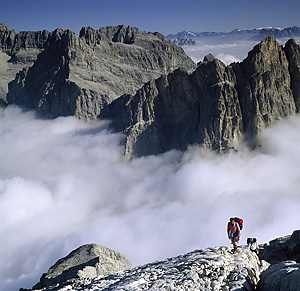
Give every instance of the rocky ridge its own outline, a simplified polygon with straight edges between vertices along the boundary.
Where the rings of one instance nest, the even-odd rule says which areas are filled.
[[[72,284],[97,277],[104,277],[112,273],[122,271],[131,267],[131,266],[127,259],[121,254],[103,246],[95,244],[86,244],[73,251],[65,257],[57,261],[48,271],[42,275],[39,282],[33,288],[33,290],[46,288],[49,289],[54,289],[60,286]]]
[[[276,28],[264,28],[260,30],[259,35],[256,36],[251,39],[257,40],[261,40],[269,36],[273,36],[278,39],[281,38],[287,37],[290,38],[295,37],[299,37],[300,35],[300,27],[294,26],[295,27],[282,28],[284,29]]]
[[[125,153],[127,157],[140,156],[163,153],[171,149],[185,150],[190,144],[201,144],[206,148],[223,152],[235,147],[235,142],[243,136],[250,146],[256,146],[256,135],[264,128],[272,125],[275,121],[292,115],[299,111],[299,98],[300,94],[299,79],[300,49],[293,39],[289,40],[284,47],[280,46],[273,36],[265,39],[253,48],[243,62],[226,66],[217,59],[201,63],[195,71],[191,74],[182,69],[177,70],[147,83],[133,96],[125,95],[111,103],[100,117],[112,119],[112,127],[126,134]]]
[[[45,290],[43,291],[58,290],[62,291],[67,290],[83,290],[87,291],[98,290],[126,290],[130,291],[147,290],[224,290],[243,290],[247,291],[258,290],[262,291],[267,290],[278,290],[293,291],[299,289],[300,275],[299,265],[300,231],[298,230],[291,235],[281,238],[276,239],[264,245],[260,245],[260,252],[259,256],[252,252],[245,246],[240,246],[236,254],[232,254],[232,249],[228,247],[213,247],[195,251],[175,257],[124,270],[116,273],[112,273],[107,276],[97,276],[80,278],[71,282],[60,281],[55,285],[50,286],[35,290]],[[67,258],[72,258],[72,252]],[[58,262],[64,263],[63,259]]]
[[[169,40],[179,38],[186,39],[190,39],[194,40],[198,38],[209,37],[229,36],[236,35],[244,35],[248,36],[252,40],[260,41],[265,38],[269,36],[273,36],[279,38],[287,37],[291,38],[300,36],[300,27],[294,26],[295,27],[279,28],[267,27],[244,30],[239,29],[235,29],[229,32],[207,32],[209,31],[201,32],[195,32],[184,30],[175,34],[170,34],[165,37]]]
[[[171,42],[176,44],[177,45],[181,46],[190,45],[188,46],[196,45],[196,42],[194,40],[185,38],[177,37],[175,38],[169,38],[168,40]]]
[[[4,100],[6,103],[6,95],[8,91],[8,83],[14,79],[17,72],[23,69],[23,67],[32,65],[36,59],[38,54],[43,50],[47,42],[49,42],[51,38],[51,33],[45,30],[44,31],[30,32],[22,32],[18,33],[14,30],[9,30],[7,26],[3,24],[0,24],[0,93],[0,100]]]
[[[17,74],[15,80],[9,83],[9,88],[7,96],[7,102],[26,106],[35,109],[42,114],[52,118],[59,116],[73,115],[82,119],[94,119],[99,115],[102,108],[123,94],[133,94],[145,83],[152,79],[181,67],[192,71],[196,66],[180,47],[167,41],[164,36],[158,33],[150,33],[142,32],[137,29],[121,25],[114,27],[108,27],[95,30],[90,27],[82,28],[79,35],[69,30],[57,30],[57,39],[49,44],[38,56],[33,65],[25,68]]]

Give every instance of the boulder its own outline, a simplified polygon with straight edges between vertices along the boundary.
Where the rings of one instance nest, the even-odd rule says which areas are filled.
[[[269,291],[273,290],[280,291],[291,291],[300,290],[300,263],[296,263],[295,261],[285,261],[274,265],[269,268],[261,274],[260,279],[257,290],[262,291]]]
[[[78,248],[65,257],[59,260],[51,267],[47,273],[43,274],[39,282],[33,288],[33,290],[38,289],[47,288],[51,289],[78,281],[90,280],[96,277],[103,277],[116,272],[122,271],[129,268],[130,265],[126,258],[121,254],[103,246],[95,244],[87,244]]]
[[[276,264],[282,261],[288,260],[292,260],[300,263],[300,230],[295,230],[292,235],[287,235],[287,236],[275,239],[266,244],[260,245],[260,258],[272,264]]]

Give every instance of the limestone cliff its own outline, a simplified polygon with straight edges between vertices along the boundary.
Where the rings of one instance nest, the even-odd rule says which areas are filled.
[[[17,72],[21,70],[27,66],[31,66],[36,59],[38,54],[42,51],[51,38],[51,33],[45,30],[43,31],[31,32],[33,31],[23,31],[18,34],[15,30],[11,30],[5,25],[0,23],[0,101],[2,100],[6,101],[6,95],[8,91],[8,83],[14,79]]]
[[[145,83],[154,78],[158,78],[162,74],[170,72],[177,68],[182,67],[188,70],[193,70],[196,66],[190,58],[186,56],[183,50],[165,39],[161,34],[141,32],[137,29],[123,26],[102,28],[96,31],[89,27],[82,29],[79,36],[70,30],[63,31],[56,40],[48,45],[38,57],[32,67],[23,69],[9,85],[9,91],[7,97],[8,103],[14,103],[34,108],[43,114],[52,117],[72,115],[84,119],[92,119],[97,117],[104,106],[125,93],[132,94]]]
[[[210,62],[203,63],[191,74],[183,70],[179,70],[151,81],[146,84],[133,96],[126,95],[111,103],[102,113],[102,117],[112,119],[112,126],[118,131],[123,131],[126,135],[126,147],[125,152],[128,157],[162,153],[171,149],[185,150],[190,144],[201,144],[206,148],[212,149],[222,152],[234,147],[236,139],[243,135],[251,146],[255,145],[255,137],[264,127],[272,125],[274,121],[295,114],[299,105],[299,95],[300,61],[299,46],[292,40],[287,43],[285,48],[281,47],[274,37],[268,37],[250,51],[247,58],[242,63],[236,63],[226,66],[220,61],[215,59]]]

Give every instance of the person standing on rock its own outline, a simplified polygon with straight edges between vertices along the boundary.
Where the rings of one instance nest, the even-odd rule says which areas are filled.
[[[237,244],[240,238],[240,228],[238,223],[234,221],[236,220],[235,219],[231,217],[229,223],[228,221],[227,230],[228,238],[231,239],[231,243],[233,244],[234,250],[233,248],[233,253],[235,253],[237,249]]]

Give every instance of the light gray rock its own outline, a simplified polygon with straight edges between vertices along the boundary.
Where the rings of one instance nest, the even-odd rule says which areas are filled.
[[[122,290],[126,291],[141,290],[234,290],[241,290],[250,291],[254,290],[259,278],[260,273],[267,268],[267,264],[262,265],[256,255],[245,247],[240,247],[237,254],[232,255],[231,248],[225,247],[215,247],[196,251],[183,255],[152,263],[130,269],[102,278],[96,278],[91,281],[82,281],[76,285],[69,285],[57,290],[83,290],[87,291],[96,290]]]
[[[50,290],[58,286],[62,286],[72,282],[90,280],[96,277],[103,277],[107,275],[128,269],[130,265],[126,258],[121,254],[110,249],[96,244],[88,244],[82,246],[75,250],[65,257],[59,260],[50,268],[48,272],[41,277],[40,282],[33,287],[34,291],[36,289],[49,288]]]
[[[300,290],[300,263],[296,263],[295,261],[284,261],[272,266],[262,273],[260,277],[260,281],[258,287],[258,291],[291,291]]]
[[[62,291],[71,290],[75,291],[114,290],[132,291],[147,290],[210,290],[219,291],[232,290],[249,291],[260,290],[264,291],[275,290],[286,290],[290,291],[299,290],[299,272],[300,260],[299,256],[300,238],[300,230],[295,230],[292,235],[275,239],[266,244],[260,246],[260,251],[259,256],[249,250],[247,246],[239,246],[236,253],[232,255],[232,248],[226,247],[213,247],[195,251],[182,255],[151,263],[109,275],[105,277],[101,276],[90,279],[85,275],[78,280],[71,283],[67,282],[63,283],[59,286],[52,286],[37,290],[43,291],[57,290]],[[62,264],[60,261],[55,266],[53,273],[57,272]],[[277,256],[273,255],[277,252]]]

